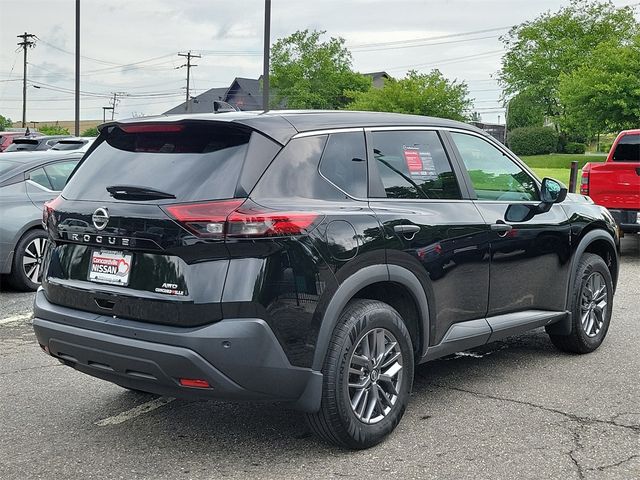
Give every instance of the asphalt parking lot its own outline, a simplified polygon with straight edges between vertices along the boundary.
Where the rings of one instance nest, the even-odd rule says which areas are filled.
[[[130,392],[66,368],[39,350],[30,325],[32,295],[2,290],[0,294],[0,478],[186,478],[312,478],[557,479],[640,479],[640,235],[623,239],[623,258],[611,329],[603,346],[593,354],[577,357],[556,352],[542,329],[418,367],[411,403],[400,426],[385,443],[364,452],[343,451],[323,444],[309,434],[301,414],[277,406],[177,400]]]

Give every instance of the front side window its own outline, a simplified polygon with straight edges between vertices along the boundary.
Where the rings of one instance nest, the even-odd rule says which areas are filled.
[[[477,196],[481,200],[530,201],[539,200],[539,195],[536,183],[530,175],[498,149],[485,140],[473,135],[452,132],[451,135],[469,174],[472,184]]]
[[[416,199],[460,199],[461,195],[455,175],[438,134],[434,131],[381,131],[372,133],[374,158],[387,198]]]

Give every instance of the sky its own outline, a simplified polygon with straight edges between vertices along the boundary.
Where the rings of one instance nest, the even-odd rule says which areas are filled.
[[[215,1],[208,0],[81,0],[81,120],[100,119],[114,92],[119,94],[114,118],[159,114],[185,101],[186,68],[179,68],[185,60],[176,54],[190,51],[201,56],[191,73],[191,94],[196,95],[210,88],[228,86],[236,76],[257,78],[262,72],[264,0]],[[485,122],[504,122],[500,87],[495,79],[504,52],[499,37],[507,32],[509,27],[534,18],[545,11],[555,11],[567,4],[568,0],[330,0],[272,0],[272,41],[302,29],[326,30],[328,36],[343,37],[352,52],[354,69],[361,72],[385,71],[399,79],[411,68],[425,73],[437,67],[447,78],[467,82],[476,109]],[[18,50],[16,36],[25,32],[36,35],[36,46],[28,51],[27,120],[37,122],[74,119],[74,97],[75,0],[30,0],[26,2],[0,0],[0,114],[17,121],[22,118],[22,50]],[[637,0],[613,1],[618,6],[637,4]]]

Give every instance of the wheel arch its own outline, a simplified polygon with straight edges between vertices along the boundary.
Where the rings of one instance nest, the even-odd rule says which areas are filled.
[[[614,239],[610,233],[602,229],[592,229],[584,234],[580,239],[572,257],[570,269],[570,275],[567,287],[565,307],[568,313],[570,309],[571,295],[573,291],[576,279],[577,271],[577,267],[579,260],[584,253],[592,253],[601,257],[607,266],[611,274],[614,291],[616,287],[619,268],[619,263],[618,250]],[[565,319],[548,327],[547,332],[559,335],[567,335],[571,333],[572,323],[570,313]]]
[[[350,300],[357,298],[367,298],[388,303],[401,313],[409,331],[415,338],[416,357],[419,358],[428,345],[429,331],[429,304],[423,286],[413,273],[405,268],[397,265],[370,265],[357,271],[343,281],[335,292],[324,313],[318,336],[312,364],[312,370],[321,371],[332,335],[341,313]],[[411,301],[411,305],[401,303],[409,297]]]

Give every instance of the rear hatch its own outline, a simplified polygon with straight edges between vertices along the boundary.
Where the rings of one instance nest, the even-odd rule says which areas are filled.
[[[184,326],[205,324],[220,319],[220,300],[229,263],[229,253],[215,223],[190,221],[189,215],[195,210],[241,203],[246,195],[242,172],[248,155],[259,145],[264,156],[272,158],[281,146],[244,126],[225,122],[188,122],[177,123],[144,123],[106,126],[87,157],[82,160],[60,196],[45,208],[44,216],[52,242],[47,258],[48,266],[43,284],[49,302],[93,312],[138,320]]]
[[[612,149],[606,162],[602,164],[591,164],[589,183],[589,194],[593,199],[597,203],[611,209],[617,209],[640,210],[640,133],[625,133],[618,138]]]

